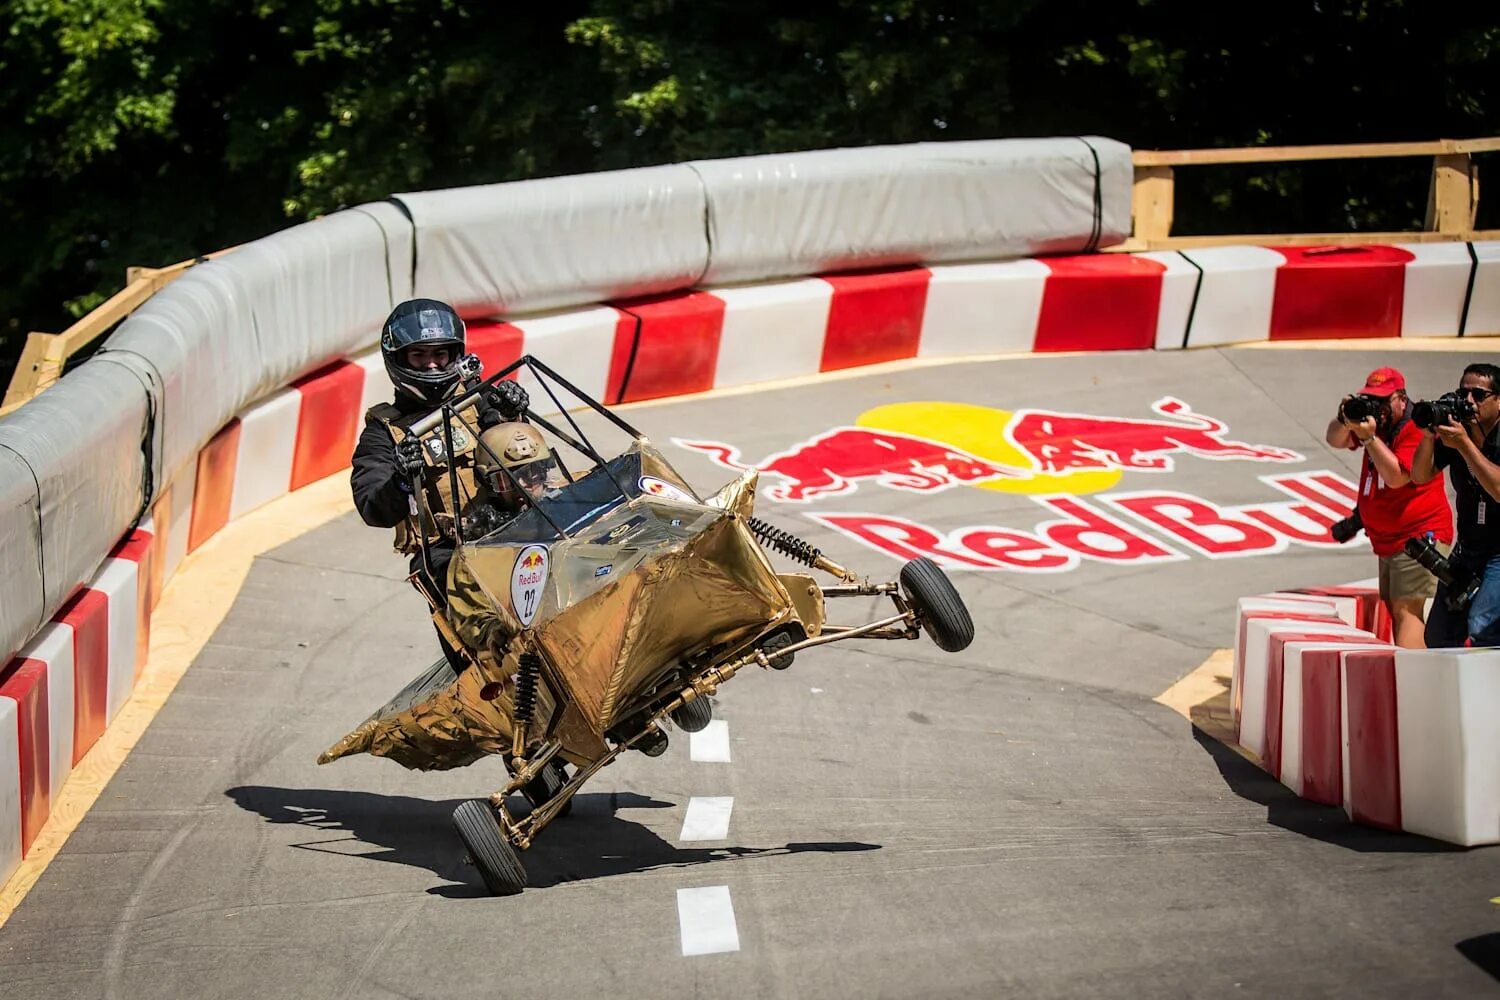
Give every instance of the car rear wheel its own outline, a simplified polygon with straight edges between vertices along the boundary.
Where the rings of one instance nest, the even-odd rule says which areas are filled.
[[[453,820],[458,833],[490,893],[497,896],[520,894],[526,886],[527,876],[514,848],[504,837],[490,803],[480,800],[468,800],[461,803],[453,812]]]
[[[906,563],[900,574],[901,588],[912,608],[917,611],[923,625],[938,647],[949,652],[958,652],[968,647],[974,638],[974,627],[971,617],[960,596],[940,567],[928,558],[920,557]]]
[[[712,707],[707,698],[701,696],[671,713],[671,719],[679,728],[689,733],[695,733],[703,730],[712,719]]]

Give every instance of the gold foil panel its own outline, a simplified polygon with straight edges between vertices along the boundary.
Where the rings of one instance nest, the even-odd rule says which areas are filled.
[[[809,638],[819,636],[826,619],[825,601],[821,589],[812,577],[804,574],[780,574],[779,579],[790,597],[798,619],[801,621]]]

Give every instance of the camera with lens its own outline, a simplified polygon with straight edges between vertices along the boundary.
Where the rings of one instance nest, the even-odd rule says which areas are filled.
[[[1404,545],[1403,551],[1434,575],[1447,586],[1446,603],[1450,610],[1459,611],[1466,609],[1478,591],[1481,581],[1479,577],[1462,566],[1456,566],[1437,549],[1431,533],[1425,536],[1409,538]]]
[[[1453,392],[1442,394],[1437,400],[1415,402],[1412,408],[1411,419],[1419,428],[1426,430],[1446,424],[1450,419],[1461,424],[1477,420],[1477,412],[1472,402],[1466,397]]]
[[[1359,395],[1354,395],[1343,401],[1340,408],[1340,415],[1342,419],[1352,423],[1359,423],[1368,418],[1374,418],[1378,419],[1381,407],[1380,403],[1367,397]]]
[[[1330,536],[1339,543],[1346,543],[1358,534],[1363,528],[1363,523],[1359,511],[1355,510],[1351,515],[1337,522],[1330,526]]]

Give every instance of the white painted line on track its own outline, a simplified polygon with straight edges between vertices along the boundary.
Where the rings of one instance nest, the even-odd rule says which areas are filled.
[[[731,762],[727,722],[722,720],[713,720],[703,730],[690,734],[690,759],[696,762],[714,762],[727,763]]]
[[[733,797],[694,797],[690,798],[678,842],[714,841],[727,839],[729,823],[733,804]]]
[[[722,885],[677,890],[680,929],[683,955],[688,956],[740,951],[740,945],[732,903],[728,886]]]

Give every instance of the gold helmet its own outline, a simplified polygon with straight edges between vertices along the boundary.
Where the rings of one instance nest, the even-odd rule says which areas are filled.
[[[539,498],[547,488],[558,485],[557,466],[546,440],[538,429],[525,422],[513,421],[496,425],[482,432],[476,460],[476,472],[489,491],[503,501],[513,504],[519,501],[511,482],[512,476],[532,499]],[[510,471],[508,477],[502,469]]]

